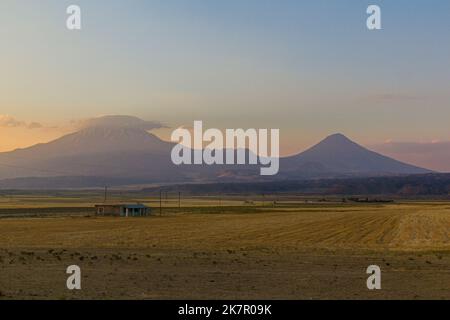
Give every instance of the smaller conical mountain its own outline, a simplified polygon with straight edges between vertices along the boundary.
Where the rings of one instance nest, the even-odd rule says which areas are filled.
[[[285,171],[303,173],[308,175],[321,174],[356,175],[390,175],[413,174],[419,174],[430,173],[430,170],[425,169],[404,163],[369,150],[352,141],[342,134],[336,134],[329,136],[311,148],[297,155],[283,159],[282,163]]]

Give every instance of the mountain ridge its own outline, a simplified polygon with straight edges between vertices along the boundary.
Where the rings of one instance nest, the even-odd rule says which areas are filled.
[[[95,125],[87,126],[76,132],[64,136],[50,142],[8,152],[0,153],[0,180],[8,179],[13,184],[11,179],[21,178],[21,185],[26,185],[23,179],[34,178],[64,177],[103,177],[107,179],[116,178],[125,183],[127,178],[131,181],[171,182],[238,181],[254,181],[272,179],[285,179],[328,178],[344,176],[371,176],[432,173],[432,171],[407,164],[366,149],[340,133],[331,135],[305,151],[290,157],[280,158],[280,174],[274,177],[262,178],[258,174],[260,166],[243,165],[239,166],[177,166],[172,163],[170,156],[174,143],[164,141],[147,131],[146,128],[156,124],[126,117],[126,125],[120,126],[121,118],[115,117],[112,125],[107,125],[111,119],[95,122]]]

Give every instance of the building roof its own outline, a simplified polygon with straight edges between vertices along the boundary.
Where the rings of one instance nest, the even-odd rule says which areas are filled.
[[[130,209],[142,209],[149,208],[148,206],[141,204],[99,204],[95,206],[115,207],[124,207]]]

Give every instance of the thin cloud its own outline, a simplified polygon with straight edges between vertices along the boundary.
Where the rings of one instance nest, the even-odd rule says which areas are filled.
[[[389,93],[380,93],[376,94],[373,94],[364,96],[359,99],[361,102],[370,103],[374,103],[376,104],[393,102],[408,101],[421,101],[426,99],[426,97],[422,96],[409,94]]]
[[[430,169],[442,172],[450,172],[450,141],[411,142],[400,142],[388,141],[385,143],[371,146],[371,149],[386,155],[397,159],[403,161]]]
[[[435,153],[440,152],[450,153],[450,141],[441,141],[419,142],[403,142],[387,141],[386,143],[374,146],[378,149],[381,149],[390,151],[394,151],[400,153],[409,154],[413,154],[429,152]]]
[[[7,128],[16,128],[21,127],[31,129],[36,129],[41,128],[44,126],[38,122],[34,122],[28,123],[24,121],[19,120],[9,115],[0,115],[0,127]]]
[[[95,118],[73,121],[70,123],[77,129],[81,129],[93,127],[104,127],[113,128],[117,127],[132,128],[142,129],[147,131],[164,128],[168,127],[162,123],[158,121],[152,121],[144,120],[133,116],[113,115],[109,116],[103,116]]]
[[[45,127],[41,124],[37,122],[32,122],[28,124],[27,127],[27,128],[32,129],[37,129]]]

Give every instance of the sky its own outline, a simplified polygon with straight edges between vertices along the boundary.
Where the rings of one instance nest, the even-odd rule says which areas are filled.
[[[194,120],[203,120],[205,126],[211,128],[280,128],[282,154],[292,154],[305,149],[328,135],[339,132],[366,146],[373,146],[412,162],[419,161],[411,154],[399,153],[405,143],[422,145],[430,144],[448,146],[450,110],[450,2],[446,0],[399,0],[393,1],[371,0],[318,0],[310,1],[288,0],[135,0],[131,1],[117,0],[1,0],[0,8],[0,152],[48,141],[71,131],[73,122],[102,115],[120,114],[137,116],[146,120],[162,122],[172,128],[192,125]],[[66,8],[72,4],[80,5],[82,12],[82,31],[69,31],[66,27]],[[369,31],[366,26],[368,4],[380,5],[382,12],[382,30]],[[171,134],[168,128],[158,133],[165,139]],[[421,157],[421,163],[435,165]]]

